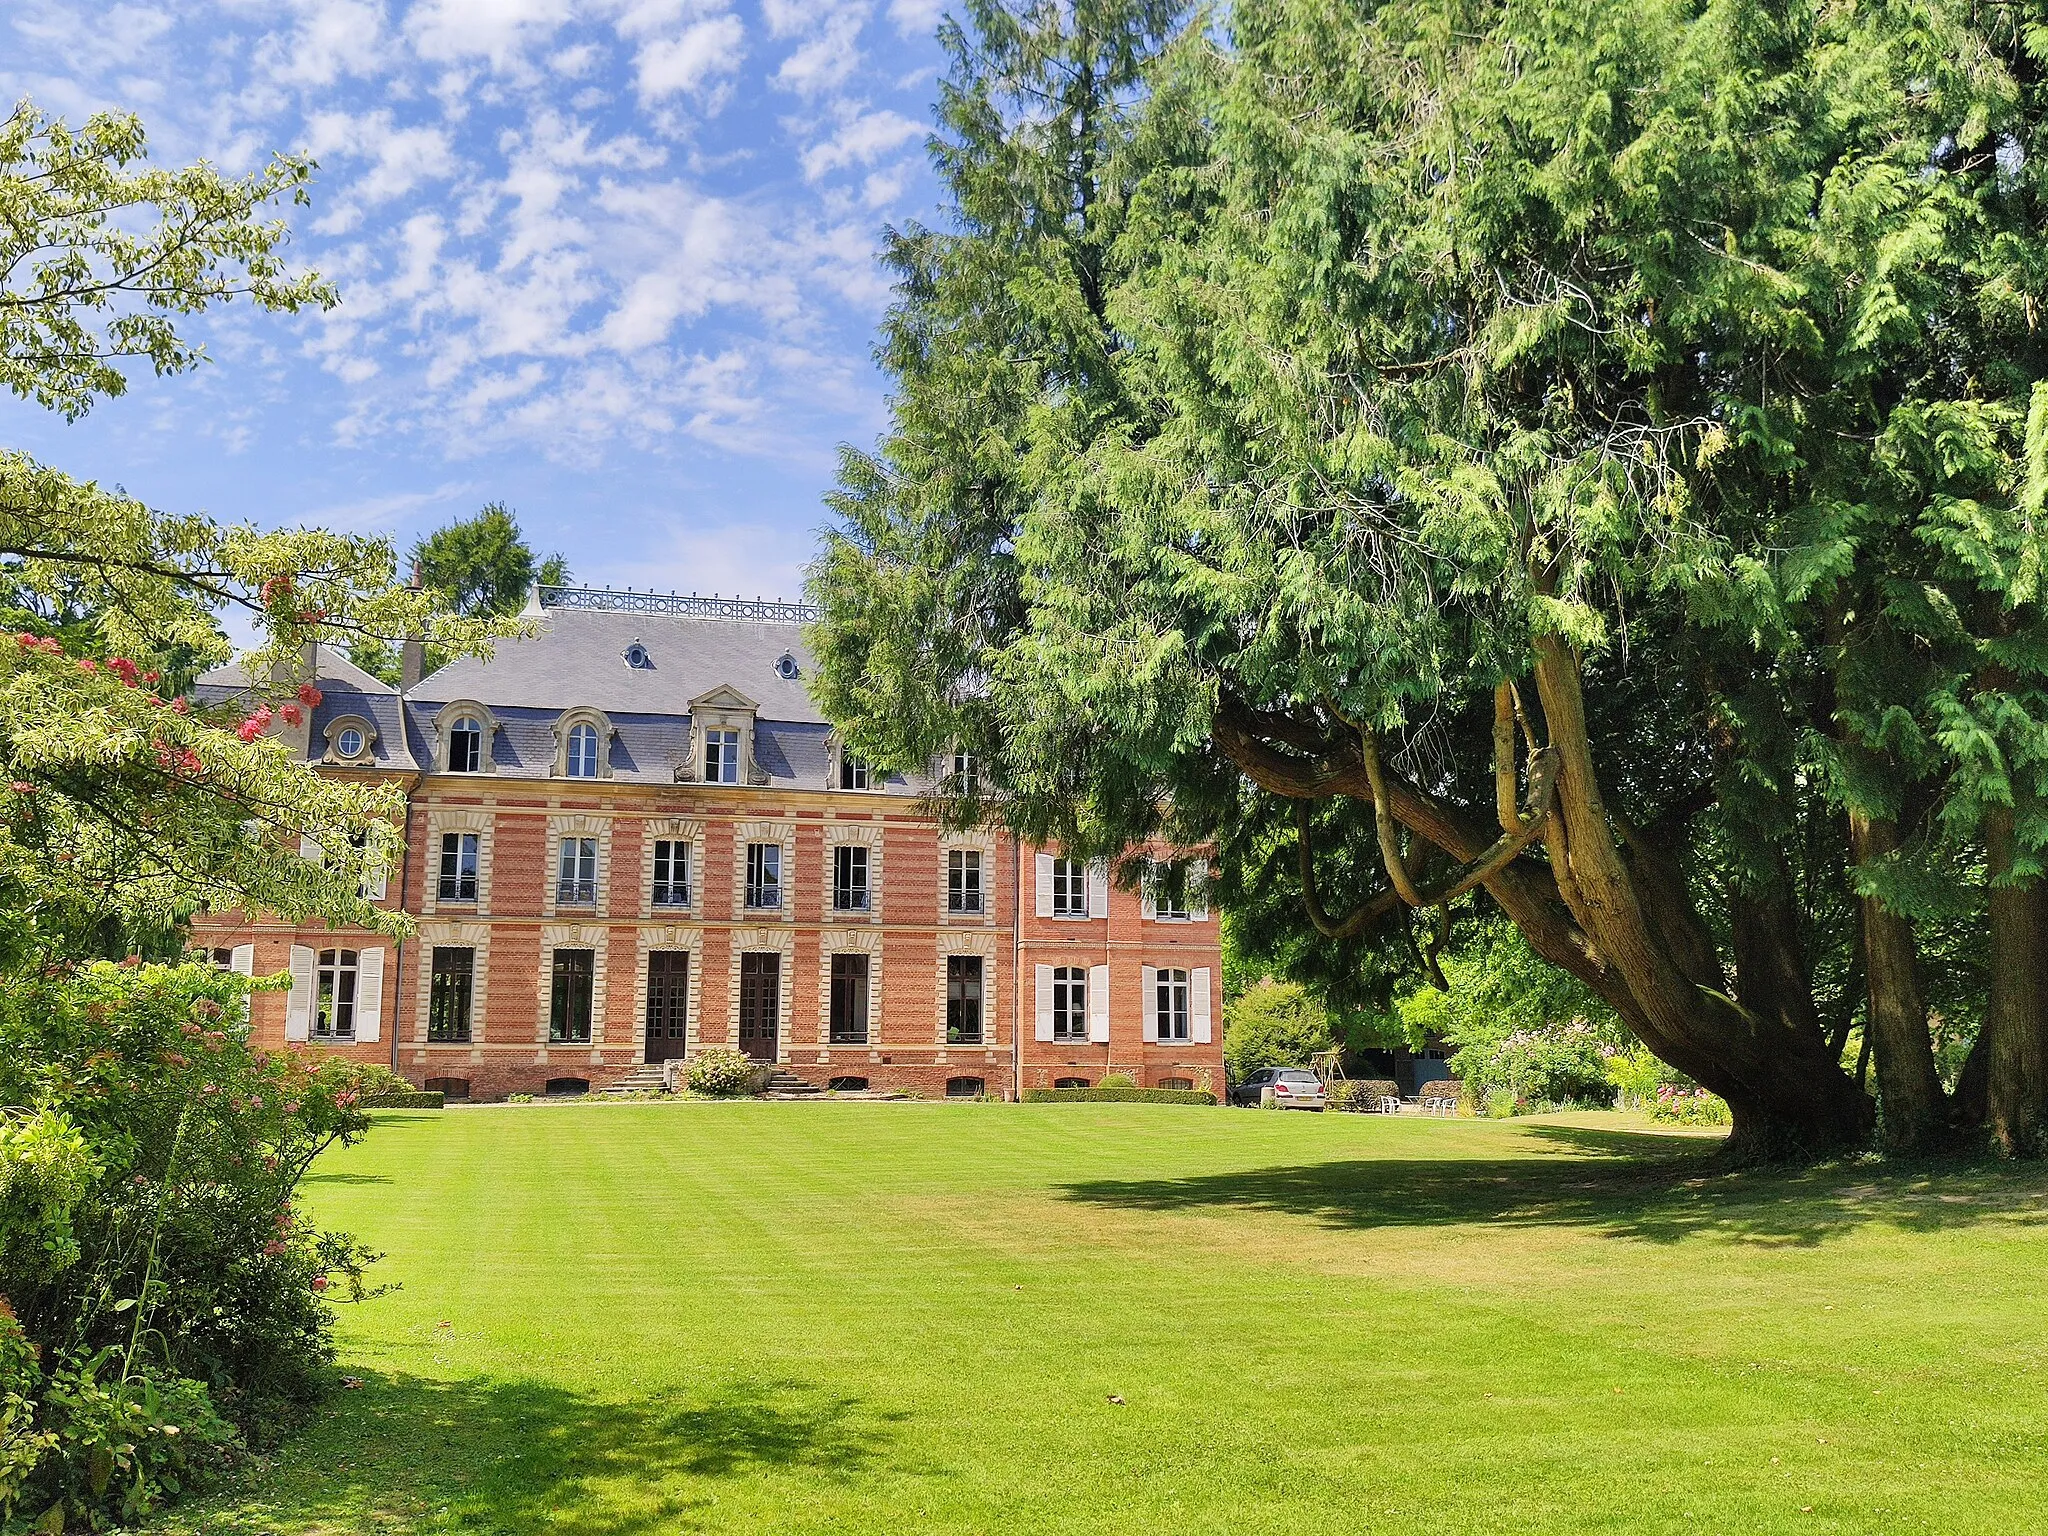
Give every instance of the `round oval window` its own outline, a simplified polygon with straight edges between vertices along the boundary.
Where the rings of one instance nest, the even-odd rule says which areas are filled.
[[[342,729],[337,739],[337,747],[341,756],[353,758],[360,755],[363,749],[364,741],[362,733],[353,727]]]

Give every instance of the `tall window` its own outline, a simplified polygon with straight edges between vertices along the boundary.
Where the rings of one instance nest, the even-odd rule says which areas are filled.
[[[599,735],[595,727],[586,723],[574,726],[569,732],[566,757],[566,772],[568,777],[595,778],[599,773]]]
[[[311,1033],[317,1038],[353,1038],[355,1027],[356,994],[358,975],[356,950],[330,949],[319,952],[317,976],[317,1005]]]
[[[829,1039],[832,1044],[865,1044],[868,1040],[869,956],[863,953],[837,953],[831,959],[829,1014]]]
[[[1052,1002],[1053,1014],[1053,1038],[1058,1041],[1084,1041],[1088,1038],[1087,1015],[1087,970],[1080,967],[1056,967],[1053,972]]]
[[[870,786],[870,775],[868,765],[860,759],[843,750],[840,755],[839,788],[849,790],[867,790]]]
[[[1189,1039],[1189,973],[1184,969],[1161,969],[1156,974],[1155,1018],[1157,1039],[1161,1042],[1185,1041]]]
[[[430,1043],[468,1043],[471,1039],[471,1018],[475,952],[473,948],[436,946],[432,949],[428,1033]]]
[[[1052,914],[1058,917],[1085,918],[1089,916],[1086,867],[1081,861],[1057,856],[1052,863],[1053,896],[1052,901]]]
[[[1187,903],[1184,873],[1181,866],[1155,862],[1150,866],[1149,875],[1154,883],[1153,893],[1155,917],[1160,921],[1191,921],[1191,912]],[[1180,892],[1170,894],[1166,883],[1174,874],[1184,875]]]
[[[597,899],[597,862],[598,840],[594,837],[564,837],[560,841],[558,871],[557,904],[594,905]]]
[[[441,901],[476,901],[478,897],[478,834],[450,832],[442,834],[438,896]]]
[[[587,1043],[591,1038],[592,1005],[594,978],[594,951],[589,949],[557,949],[553,952],[549,1036],[550,1043]]]
[[[865,846],[854,844],[841,844],[834,849],[833,906],[838,911],[864,911],[869,909],[871,900],[869,880],[869,851]]]
[[[948,912],[956,913],[980,913],[983,909],[982,856],[979,850],[953,849],[948,854],[947,889]]]
[[[480,771],[482,762],[483,732],[480,722],[474,717],[466,715],[457,719],[450,729],[448,741],[448,771],[459,773],[475,773]]]
[[[740,733],[736,730],[708,730],[705,734],[704,781],[710,783],[737,783]]]
[[[779,909],[782,903],[780,888],[780,865],[781,845],[776,843],[750,843],[747,848],[745,906],[749,909]]]
[[[966,752],[954,752],[952,759],[951,779],[954,792],[965,795],[978,794],[978,765],[974,755]]]
[[[652,902],[655,906],[687,907],[691,901],[689,875],[690,845],[687,841],[662,839],[655,842]]]
[[[983,960],[978,956],[954,955],[947,957],[947,1044],[979,1044],[982,1039]]]

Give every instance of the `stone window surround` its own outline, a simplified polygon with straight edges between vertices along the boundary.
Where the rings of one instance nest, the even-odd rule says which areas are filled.
[[[472,910],[478,918],[490,915],[490,904],[495,812],[493,808],[430,805],[427,821],[426,865],[422,895],[421,916],[431,916],[440,908],[439,875],[442,834],[449,832],[472,832],[478,835],[478,894]],[[470,902],[450,902],[449,906],[468,914],[472,909]]]
[[[786,923],[793,920],[797,885],[796,846],[797,822],[793,818],[786,820],[747,820],[733,822],[732,921],[743,923]],[[747,850],[751,843],[779,843],[781,847],[780,869],[781,903],[779,909],[746,908]]]
[[[551,775],[558,779],[568,779],[567,764],[570,734],[577,725],[590,725],[596,730],[598,738],[598,772],[595,779],[576,779],[571,782],[592,783],[613,777],[612,750],[617,732],[605,712],[592,707],[576,706],[562,712],[552,726],[555,743]]]
[[[693,1058],[698,1051],[702,993],[701,936],[697,929],[670,925],[644,925],[637,931],[636,966],[632,992],[634,1060],[645,1061],[649,954],[657,950],[682,951],[690,955],[687,985],[685,1055]]]
[[[494,748],[500,726],[493,712],[477,701],[462,698],[442,706],[435,714],[432,722],[435,733],[434,768],[437,773],[448,773],[450,733],[455,722],[465,716],[474,716],[482,727],[482,739],[477,777],[495,773]],[[465,773],[458,777],[471,777]]]
[[[641,865],[638,892],[637,914],[643,921],[657,916],[652,901],[655,843],[660,840],[687,842],[689,846],[689,874],[691,902],[686,909],[661,909],[664,914],[672,910],[686,911],[694,916],[703,910],[705,853],[705,832],[702,822],[687,818],[661,818],[642,821]],[[601,849],[600,864],[608,857]]]
[[[416,1052],[415,1061],[424,1060],[426,1051],[469,1053],[470,1059],[481,1060],[486,1031],[490,943],[492,924],[458,920],[422,924],[414,941],[419,948],[412,1043]],[[427,1038],[431,1000],[431,954],[434,947],[467,947],[474,950],[469,1043],[431,1042]]]
[[[589,909],[576,904],[561,910],[601,917],[608,913],[612,817],[608,816],[558,813],[549,815],[542,895],[542,917],[551,919],[557,915],[561,841],[565,837],[595,837],[598,842],[596,873],[596,903]]]
[[[881,932],[855,930],[824,935],[820,947],[818,979],[817,1049],[822,1053],[831,1050],[847,1051],[879,1048],[883,1038],[882,1001],[883,946]],[[841,953],[862,953],[869,957],[868,984],[868,1038],[865,1044],[833,1044],[830,1039],[831,972],[833,955]]]
[[[367,716],[359,713],[340,714],[328,721],[323,730],[326,746],[319,760],[323,763],[342,766],[373,766],[375,762],[374,746],[379,739],[377,727]],[[342,755],[337,744],[341,731],[353,727],[363,735],[363,750],[353,757]]]
[[[552,992],[554,952],[558,949],[588,949],[593,951],[591,1038],[587,1047],[591,1064],[601,1064],[604,1059],[610,929],[602,923],[545,923],[541,930],[536,986],[536,1063],[547,1063],[551,1049],[569,1056],[586,1049],[582,1042],[550,1043],[548,1037]]]
[[[996,934],[942,933],[938,938],[935,966],[935,1008],[933,1038],[942,1055],[948,1050],[978,1052],[996,1049],[1001,1012],[996,997],[998,986],[997,959],[999,947]],[[947,960],[954,955],[978,955],[983,961],[981,1040],[978,1044],[949,1046],[947,1039]]]
[[[791,1008],[795,933],[779,925],[767,927],[757,926],[734,928],[729,935],[726,1039],[718,1043],[737,1048],[741,981],[741,956],[748,952],[775,952],[780,954],[777,1029],[777,1062],[787,1062],[790,1058]],[[691,1036],[695,1039],[694,1023]]]
[[[993,927],[995,923],[996,838],[990,831],[941,832],[938,848],[937,919],[943,925]],[[981,853],[983,907],[980,913],[952,912],[949,907],[949,855],[955,848]]]
[[[847,752],[845,743],[839,732],[833,731],[828,738],[826,790],[861,795],[882,793],[886,785],[886,776],[868,763],[868,786],[864,789],[844,789],[841,783],[842,768]]]
[[[884,829],[881,823],[832,821],[824,824],[821,911],[825,921],[847,924],[881,924],[883,902]],[[836,848],[847,845],[862,846],[868,849],[868,877],[869,905],[866,910],[840,910],[832,904],[836,884]]]
[[[687,702],[690,726],[687,762],[679,780],[703,783],[707,730],[735,730],[739,732],[738,777],[732,787],[767,784],[767,775],[759,769],[754,753],[758,703],[731,686],[722,684]]]

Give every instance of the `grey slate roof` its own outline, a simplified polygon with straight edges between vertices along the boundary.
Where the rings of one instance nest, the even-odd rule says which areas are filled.
[[[315,673],[323,689],[332,684],[360,694],[379,694],[395,696],[397,691],[354,664],[342,653],[329,646],[317,647]],[[230,692],[250,687],[246,672],[238,659],[210,670],[196,678],[195,688],[217,691],[202,696],[217,700]]]
[[[502,642],[489,662],[469,658],[451,663],[423,680],[410,697],[435,704],[468,698],[492,707],[522,706],[557,711],[581,705],[616,714],[688,714],[688,701],[725,683],[757,702],[759,719],[826,725],[805,684],[813,667],[798,625],[693,617],[676,615],[554,608],[546,609],[537,638]],[[645,647],[653,664],[644,670],[627,667],[623,654],[635,640]],[[786,652],[798,662],[799,678],[787,681],[776,673],[776,662]]]

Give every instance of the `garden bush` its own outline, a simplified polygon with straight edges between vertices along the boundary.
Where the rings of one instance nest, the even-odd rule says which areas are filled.
[[[1561,1107],[1610,1107],[1616,1094],[1608,1073],[1608,1059],[1614,1048],[1602,1032],[1580,1019],[1551,1027],[1519,1029],[1494,1041],[1475,1042],[1458,1051],[1452,1065],[1468,1096],[1490,1115],[1501,1115],[1500,1104],[1512,1104],[1509,1114]]]
[[[247,979],[209,965],[101,964],[0,977],[0,1102],[29,1108],[9,1117],[0,1145],[0,1208],[7,1240],[0,1243],[0,1288],[46,1367],[45,1390],[64,1380],[90,1398],[83,1363],[110,1346],[123,1349],[121,1381],[150,1380],[163,1401],[176,1402],[179,1380],[199,1381],[222,1412],[256,1438],[282,1431],[319,1394],[332,1354],[332,1300],[360,1296],[370,1254],[346,1235],[322,1231],[296,1210],[292,1193],[307,1167],[330,1143],[357,1140],[368,1128],[363,1092],[387,1084],[389,1072],[296,1052],[272,1056],[251,1047],[246,1022]]]
[[[1330,1109],[1358,1112],[1378,1109],[1380,1101],[1387,1098],[1399,1098],[1398,1084],[1391,1080],[1339,1080],[1328,1085],[1327,1104]]]
[[[362,1103],[366,1109],[441,1109],[445,1107],[445,1094],[441,1091],[408,1089],[404,1091],[391,1091],[379,1092],[365,1098]]]
[[[1119,1071],[1106,1072],[1095,1086],[1102,1089],[1133,1089],[1138,1086],[1135,1076],[1129,1072]]]
[[[759,1090],[761,1073],[760,1064],[742,1052],[728,1047],[713,1046],[703,1050],[691,1061],[687,1076],[688,1087],[695,1092],[716,1097],[746,1096]]]
[[[1098,1086],[1078,1089],[1032,1088],[1023,1090],[1022,1097],[1025,1102],[1132,1102],[1215,1105],[1216,1099],[1213,1092],[1196,1089],[1187,1090],[1110,1086],[1106,1083]]]
[[[1732,1114],[1725,1101],[1703,1088],[1688,1088],[1666,1084],[1644,1106],[1652,1120],[1664,1123],[1694,1126],[1724,1126],[1732,1123]]]

